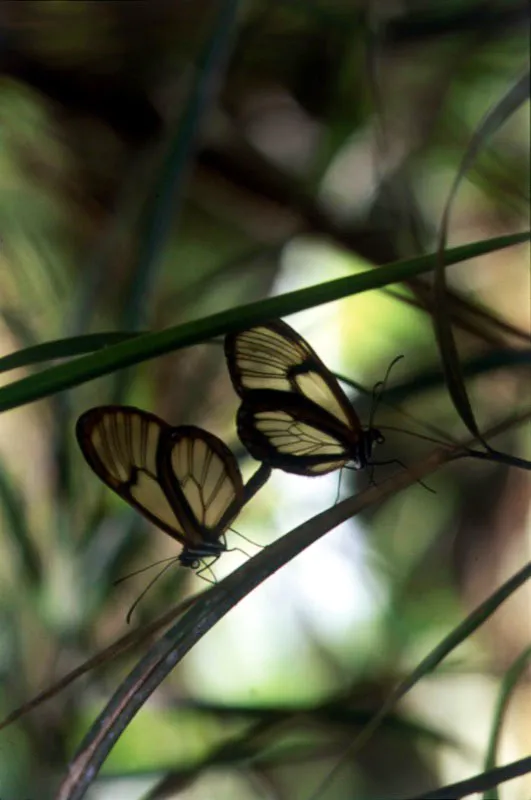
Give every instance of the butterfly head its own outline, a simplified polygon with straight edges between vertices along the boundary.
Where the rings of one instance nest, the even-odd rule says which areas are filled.
[[[370,427],[368,430],[365,430],[360,438],[357,456],[358,466],[359,470],[365,468],[370,462],[375,445],[385,443],[385,438],[379,429]]]
[[[184,567],[190,568],[191,570],[196,571],[202,566],[201,560],[194,555],[185,549],[180,555],[178,559],[179,563]]]
[[[370,442],[371,450],[377,444],[381,444],[385,443],[385,437],[378,428],[372,428],[367,431],[367,436]]]

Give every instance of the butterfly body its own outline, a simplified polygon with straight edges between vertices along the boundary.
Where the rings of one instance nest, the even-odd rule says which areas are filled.
[[[178,560],[183,566],[198,569],[203,558],[218,558],[226,549],[224,533],[243,506],[263,484],[269,475],[269,467],[259,469],[245,487],[234,455],[219,438],[195,426],[172,427],[153,414],[128,406],[101,406],[88,411],[79,418],[76,429],[78,443],[88,463],[101,480],[154,524],[182,545]]]
[[[195,571],[201,567],[203,559],[212,557],[216,561],[227,548],[222,542],[213,542],[209,544],[204,543],[202,547],[192,547],[185,545],[177,560],[183,567],[189,568]]]
[[[277,320],[225,337],[225,351],[232,382],[242,401],[237,417],[239,437],[253,457],[288,472],[305,475],[319,475],[339,469],[350,462],[359,470],[369,463],[374,445],[383,441],[383,437],[377,429],[364,430],[356,413],[336,379],[305,340],[284,322]]]

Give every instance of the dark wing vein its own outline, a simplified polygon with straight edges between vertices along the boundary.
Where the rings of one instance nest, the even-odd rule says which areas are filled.
[[[238,432],[242,441],[253,457],[270,465],[298,474],[323,474],[337,469],[356,457],[356,444],[344,436],[344,430],[331,415],[316,412],[313,404],[295,397],[288,404],[280,392],[265,392],[258,402],[243,402],[238,413]]]
[[[171,438],[171,445],[164,457],[166,464],[161,473],[164,477],[165,488],[173,503],[181,514],[195,523],[193,534],[196,542],[217,540],[224,532],[243,504],[244,500],[243,481],[236,461],[232,453],[221,440],[209,433],[193,426],[182,426],[173,430]]]

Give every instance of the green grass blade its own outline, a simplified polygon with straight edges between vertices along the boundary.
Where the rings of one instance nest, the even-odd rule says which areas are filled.
[[[445,249],[451,209],[460,184],[482,148],[488,140],[529,97],[530,87],[530,76],[528,72],[518,80],[508,91],[488,112],[476,130],[465,153],[452,186],[444,209],[439,236],[438,254],[439,258],[435,273],[434,289],[435,293],[434,314],[434,325],[443,364],[447,386],[457,412],[471,433],[481,440],[481,436],[469,398],[461,368],[457,346],[453,333],[451,320],[446,301]],[[483,441],[484,446],[489,449],[487,444]]]
[[[221,6],[213,31],[201,56],[196,70],[197,76],[171,142],[152,193],[136,259],[125,294],[121,325],[124,329],[137,329],[145,324],[153,290],[157,282],[161,254],[171,233],[175,230],[182,206],[183,197],[199,129],[206,112],[211,106],[222,74],[226,65],[239,5],[238,0],[229,0]],[[128,379],[128,372],[119,372],[115,377],[111,402],[119,403],[123,401]]]
[[[198,598],[190,610],[151,647],[118,688],[88,732],[69,766],[57,795],[57,800],[81,800],[117,739],[150,696],[179,661],[209,629],[213,627],[229,610],[267,578],[307,547],[341,523],[372,504],[412,484],[415,479],[409,472],[404,471],[354,497],[348,498],[303,523],[262,550]],[[437,450],[415,468],[416,478],[430,474],[451,458],[446,450]]]
[[[494,714],[493,724],[489,740],[485,762],[485,771],[487,772],[496,768],[496,755],[502,728],[503,720],[505,713],[513,691],[525,670],[526,670],[531,659],[531,644],[516,658],[506,672],[503,678]],[[483,800],[499,800],[499,793],[497,787],[493,787],[485,792],[483,796]]]
[[[197,138],[198,130],[205,113],[211,107],[214,91],[223,73],[236,20],[239,3],[233,0],[223,4],[206,47],[199,60],[196,80],[163,164],[159,178],[156,183],[135,266],[131,275],[130,287],[122,321],[124,328],[136,328],[144,323],[147,302],[156,279],[156,268],[158,259],[179,214],[189,166]]]
[[[501,783],[512,780],[531,772],[531,755],[522,759],[480,774],[460,782],[445,786],[430,792],[427,792],[413,798],[409,797],[402,800],[460,800],[478,792],[484,791]]]
[[[27,366],[48,361],[82,355],[138,337],[139,333],[104,332],[60,339],[25,348],[0,358],[0,373]]]
[[[434,269],[437,258],[436,254],[430,254],[321,284],[218,313],[212,316],[154,333],[141,335],[133,340],[120,343],[94,354],[81,357],[65,365],[56,366],[37,374],[12,383],[0,389],[0,412],[43,398],[122,368],[134,365],[177,349],[197,344],[211,338],[274,318],[281,317],[354,294],[384,286]],[[447,264],[456,263],[509,246],[527,241],[531,234],[525,232],[474,243],[449,250],[446,257]]]
[[[0,501],[6,522],[5,533],[9,537],[18,556],[27,585],[39,585],[41,578],[41,563],[38,551],[33,542],[27,519],[23,497],[17,489],[13,480],[0,461]]]
[[[351,757],[360,750],[379,727],[383,719],[408,692],[424,677],[434,671],[444,658],[473,634],[499,607],[506,600],[521,586],[531,578],[531,562],[528,562],[523,568],[514,575],[477,608],[430,652],[410,674],[406,679],[399,683],[386,700],[378,712],[369,723],[341,755],[336,764],[309,800],[317,800],[318,796],[330,783],[347,757]]]

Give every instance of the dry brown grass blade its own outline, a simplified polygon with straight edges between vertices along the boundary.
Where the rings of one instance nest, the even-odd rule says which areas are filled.
[[[0,730],[4,729],[43,703],[56,695],[84,674],[112,660],[125,651],[144,642],[175,620],[179,615],[183,613],[196,601],[200,594],[196,594],[166,612],[157,619],[128,633],[100,652],[70,672],[50,687],[43,691],[27,702],[17,708],[0,721]]]

